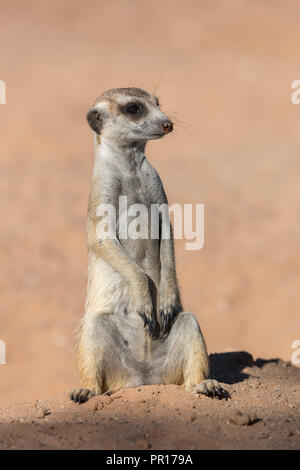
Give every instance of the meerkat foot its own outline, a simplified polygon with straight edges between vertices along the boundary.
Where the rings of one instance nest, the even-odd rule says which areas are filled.
[[[230,396],[229,392],[222,388],[218,381],[213,379],[206,379],[198,385],[196,386],[192,389],[192,393],[202,394],[211,397],[216,397],[220,399],[226,399],[230,398]]]
[[[70,399],[79,404],[84,403],[94,396],[95,396],[94,392],[86,388],[82,388],[80,389],[74,390],[70,392]]]

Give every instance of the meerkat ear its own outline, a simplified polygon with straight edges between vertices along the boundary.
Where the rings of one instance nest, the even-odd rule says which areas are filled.
[[[94,131],[98,134],[102,133],[101,132],[102,126],[103,121],[100,113],[97,109],[93,108],[87,113],[87,119],[89,124],[93,131]]]

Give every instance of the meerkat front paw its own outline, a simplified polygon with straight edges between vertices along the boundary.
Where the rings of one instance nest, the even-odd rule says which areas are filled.
[[[206,379],[198,385],[193,388],[192,393],[202,394],[213,398],[214,397],[221,399],[225,398],[226,399],[230,398],[230,395],[228,391],[222,388],[218,381],[213,379]]]
[[[141,276],[141,289],[135,289],[135,286],[132,286],[132,292],[135,297],[136,307],[136,313],[140,316],[144,323],[144,327],[147,331],[150,337],[156,339],[157,323],[156,317],[154,311],[152,297],[150,291],[150,286],[154,282],[145,274]]]
[[[146,328],[149,335],[151,337],[154,339],[156,338],[157,323],[156,320],[153,309],[142,307],[138,309],[138,315],[140,316],[144,323],[144,327]]]
[[[80,403],[78,404],[84,403],[94,396],[96,395],[90,390],[86,388],[82,388],[80,389],[74,390],[70,392],[70,399],[74,401],[75,402]]]
[[[164,337],[168,335],[170,331],[175,319],[177,315],[182,309],[180,301],[177,295],[175,294],[161,299],[159,309],[160,318],[161,332],[161,336]]]

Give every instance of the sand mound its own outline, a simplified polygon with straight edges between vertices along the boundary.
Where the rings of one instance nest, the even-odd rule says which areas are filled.
[[[253,359],[250,354],[243,352],[216,354],[211,357],[214,378],[219,378],[231,395],[231,399],[220,400],[189,394],[180,387],[173,385],[157,385],[123,390],[110,396],[99,396],[93,398],[85,404],[78,405],[70,401],[67,393],[55,397],[49,400],[38,400],[31,403],[19,404],[0,410],[0,449],[296,449],[300,447],[300,413],[299,409],[300,371],[289,364],[278,359],[271,360]]]

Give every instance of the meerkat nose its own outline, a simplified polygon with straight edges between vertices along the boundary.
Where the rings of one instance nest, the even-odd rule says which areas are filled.
[[[162,130],[164,134],[171,132],[173,129],[173,125],[172,121],[164,121],[166,122],[162,123]]]

